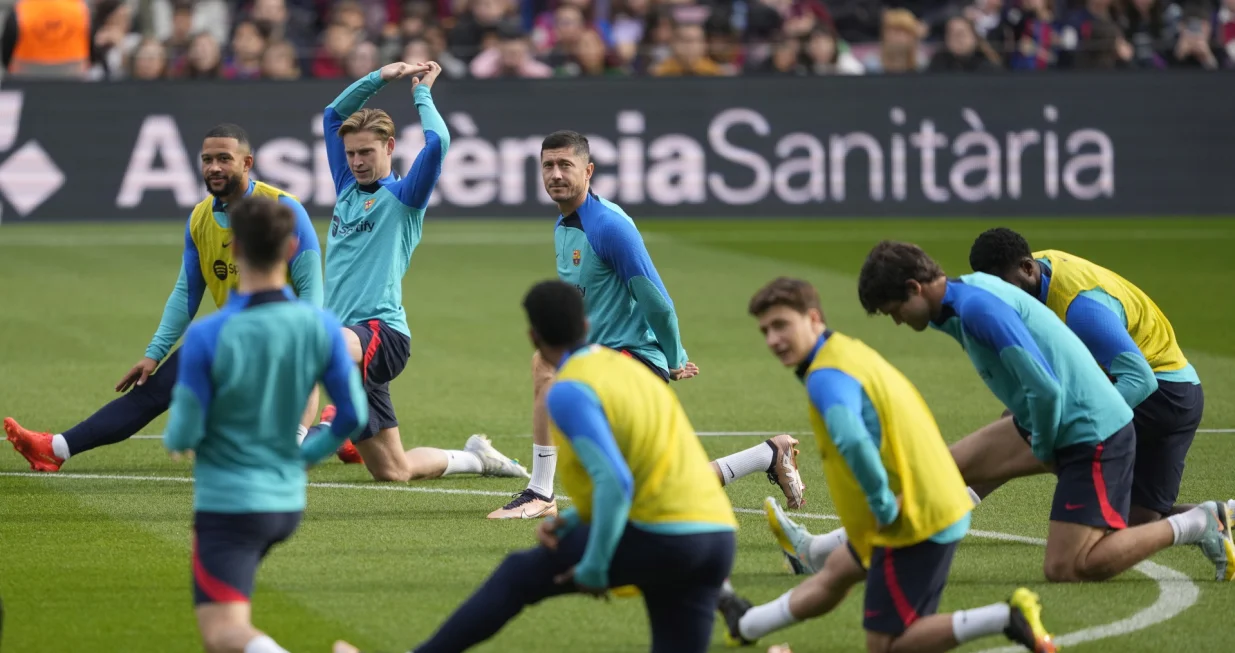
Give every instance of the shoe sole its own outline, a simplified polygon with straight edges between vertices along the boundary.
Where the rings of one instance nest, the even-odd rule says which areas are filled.
[[[1222,575],[1222,580],[1228,582],[1235,580],[1235,543],[1231,531],[1231,526],[1232,520],[1229,507],[1220,502],[1216,502],[1218,519],[1223,528],[1223,545],[1226,559],[1225,568]]]
[[[495,461],[499,466],[499,470],[492,472],[485,472],[481,475],[493,477],[519,478],[530,479],[530,473],[523,467],[502,454],[486,439],[475,436],[471,436],[465,446],[465,451],[476,454],[484,460]],[[508,463],[513,467],[507,470]],[[478,443],[473,446],[473,442]]]
[[[764,508],[770,529],[788,562],[791,571],[796,575],[804,575],[809,573],[797,558],[796,551],[781,523],[777,513],[777,506],[774,498],[768,497],[764,503]]]

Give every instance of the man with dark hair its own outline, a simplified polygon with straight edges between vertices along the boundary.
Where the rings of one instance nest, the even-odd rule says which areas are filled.
[[[1186,511],[1196,506],[1176,506],[1186,457],[1203,416],[1204,396],[1199,377],[1179,346],[1172,325],[1153,300],[1131,282],[1109,270],[1070,253],[1054,250],[1032,251],[1022,235],[1005,227],[982,232],[972,245],[968,259],[973,270],[997,276],[1039,300],[1055,313],[1082,341],[1133,411],[1137,439],[1129,521],[1132,525],[1158,520],[1169,514]],[[1227,506],[1235,511],[1235,498]]]
[[[1218,581],[1235,579],[1235,544],[1230,535],[1231,517],[1226,502],[1211,501],[1162,521],[1127,527],[1136,441],[1132,411],[1089,354],[1084,344],[1054,313],[1019,289],[989,274],[975,273],[949,280],[938,265],[916,245],[885,241],[873,247],[862,267],[858,283],[860,300],[867,313],[882,313],[921,332],[932,327],[957,339],[991,392],[1011,411],[1014,422],[1030,433],[1029,444],[1034,457],[1058,476],[1046,545],[1045,576],[1051,582],[1101,581],[1113,577],[1161,550],[1175,545],[1196,544],[1215,566]],[[999,482],[1008,478],[993,477],[979,480]],[[971,466],[970,473],[985,471]]]
[[[539,547],[510,554],[485,583],[427,641],[414,649],[416,653],[458,653],[490,639],[525,607],[554,596],[578,592],[601,596],[617,586],[637,586],[646,602],[654,653],[701,653],[708,651],[719,593],[735,557],[737,523],[727,496],[709,469],[706,454],[674,392],[644,364],[603,346],[587,343],[588,326],[583,298],[571,284],[550,280],[535,285],[522,302],[530,324],[530,339],[542,358],[559,372],[546,400],[552,437],[559,447],[563,485],[572,498],[572,507],[540,523],[537,532]],[[335,653],[354,653],[356,648],[339,641]]]
[[[394,62],[353,82],[322,112],[327,155],[337,197],[329,232],[326,262],[326,307],[335,312],[345,326],[343,336],[354,362],[360,367],[369,399],[370,419],[352,443],[346,444],[337,455],[347,463],[363,463],[376,481],[402,483],[464,473],[526,478],[528,473],[521,465],[497,451],[485,435],[471,435],[461,451],[419,446],[405,451],[389,386],[405,369],[410,357],[411,336],[403,303],[403,280],[421,238],[430,195],[440,176],[450,140],[449,131],[434,103],[431,90],[442,69],[436,62],[416,63]],[[409,79],[425,140],[406,177],[392,169],[396,127],[384,110],[364,106],[372,96],[393,81]],[[335,408],[327,406],[315,431],[329,428]]]
[[[1053,653],[1057,647],[1041,622],[1039,597],[1028,589],[1018,588],[1007,602],[941,615],[936,613],[957,545],[968,532],[973,505],[929,408],[913,384],[871,347],[827,328],[815,289],[805,281],[780,277],[752,296],[748,312],[757,319],[767,346],[784,366],[793,368],[807,390],[811,419],[823,461],[825,475],[839,518],[850,534],[848,549],[829,555],[819,572],[773,602],[755,607],[725,587],[719,605],[732,643],[748,644],[787,626],[831,612],[856,584],[866,581],[864,623],[868,651],[945,651],[975,639],[1001,633],[1035,653]],[[799,531],[781,526],[779,506],[770,496],[764,503],[777,540],[788,551]]]
[[[597,196],[589,186],[594,169],[587,138],[578,132],[566,130],[550,133],[541,144],[541,168],[544,187],[559,209],[554,239],[558,277],[582,292],[590,324],[588,342],[614,349],[648,367],[665,382],[691,378],[700,371],[689,360],[682,344],[675,307],[633,220],[616,204]],[[556,371],[537,354],[533,354],[533,463],[528,487],[503,507],[488,514],[490,519],[538,518],[557,514],[554,479],[557,452],[549,437],[544,399]],[[765,472],[770,481],[779,485],[793,509],[802,506],[804,486],[796,469],[796,440],[788,435],[779,435],[756,446],[713,462],[713,469],[723,484],[755,472]]]
[[[297,300],[286,285],[288,260],[297,252],[296,218],[288,207],[268,197],[241,199],[230,211],[232,234],[230,240],[240,280],[219,311],[191,325],[185,335],[164,444],[175,455],[194,453],[193,583],[197,620],[207,653],[287,653],[272,639],[252,626],[249,601],[261,559],[295,532],[305,508],[306,468],[329,456],[367,420],[367,406],[358,370],[349,358],[337,319],[317,306]],[[320,380],[339,407],[330,433],[317,434],[300,446],[294,433],[309,395]]]
[[[286,206],[295,218],[294,229],[298,245],[288,269],[288,279],[299,298],[320,307],[324,301],[320,244],[306,210],[294,196],[250,177],[253,159],[249,138],[244,128],[225,122],[210,129],[204,138],[201,154],[202,178],[210,194],[193,209],[185,226],[183,258],[176,284],[165,306],[160,324],[142,359],[116,384],[116,392],[128,391],[80,423],[60,434],[30,431],[9,416],[4,422],[7,438],[35,471],[56,472],[67,459],[92,449],[127,440],[168,409],[179,360],[179,350],[169,353],[191,322],[208,290],[217,307],[222,307],[239,280],[239,272],[232,243],[233,238],[229,216],[235,203],[246,197],[266,197]],[[298,430],[302,440],[318,409],[317,391],[311,394]]]

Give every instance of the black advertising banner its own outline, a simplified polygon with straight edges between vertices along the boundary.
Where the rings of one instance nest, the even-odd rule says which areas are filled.
[[[1048,74],[775,79],[765,78],[658,80],[438,81],[434,99],[450,130],[450,149],[430,206],[431,217],[542,217],[555,212],[541,186],[537,160],[541,138],[556,129],[575,129],[590,137],[595,164],[594,189],[638,218],[684,216],[712,217],[997,216],[1108,215],[1160,216],[1229,214],[1235,202],[1229,159],[1235,151],[1235,79],[1226,74],[1181,72],[1165,74]],[[219,122],[237,122],[248,130],[254,143],[254,176],[298,195],[313,216],[327,216],[335,199],[322,136],[321,111],[347,83],[308,81],[285,83],[7,83],[0,91],[0,194],[6,224],[63,220],[182,219],[204,195],[197,159],[203,133]],[[384,88],[368,105],[388,110],[399,127],[395,167],[406,172],[424,140],[408,84]]]

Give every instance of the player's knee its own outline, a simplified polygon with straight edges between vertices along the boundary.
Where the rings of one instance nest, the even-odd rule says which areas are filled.
[[[1080,565],[1075,560],[1054,560],[1048,558],[1044,563],[1044,576],[1048,582],[1057,583],[1070,583],[1079,582],[1086,579],[1082,577]]]
[[[891,653],[894,649],[896,638],[889,634],[867,631],[867,636],[866,641],[868,653]]]
[[[370,471],[375,481],[381,482],[404,483],[412,480],[413,476],[411,470],[405,466],[389,465],[378,465],[380,466],[371,467]]]

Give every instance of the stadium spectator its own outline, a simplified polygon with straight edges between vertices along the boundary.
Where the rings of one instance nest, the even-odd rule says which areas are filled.
[[[695,23],[685,23],[674,27],[671,56],[652,69],[651,74],[658,77],[693,76],[719,76],[724,74],[720,66],[709,56],[705,33],[702,25]]]
[[[658,6],[647,15],[647,20],[643,34],[643,39],[638,48],[634,59],[630,62],[637,73],[646,74],[670,57],[672,52],[671,45],[673,38],[675,22],[670,7]]]
[[[287,41],[274,41],[269,44],[263,53],[262,60],[261,75],[263,79],[280,80],[293,80],[301,78],[301,71],[294,45]]]
[[[93,80],[122,79],[126,76],[125,65],[130,53],[141,40],[140,35],[131,32],[133,17],[130,6],[121,0],[103,0],[97,4],[92,22],[91,49],[90,59],[92,65],[87,78]]]
[[[237,24],[230,43],[231,53],[222,69],[222,76],[227,79],[256,79],[260,77],[262,55],[268,45],[266,39],[255,21],[245,20]]]
[[[346,77],[358,79],[379,68],[384,64],[379,61],[379,52],[377,46],[369,41],[363,41],[356,46],[348,56],[345,67]]]
[[[716,7],[703,25],[708,45],[708,50],[711,58],[719,64],[724,75],[735,75],[741,72],[745,59],[745,53],[738,30],[733,26],[731,10],[727,8]]]
[[[252,4],[249,16],[258,26],[269,41],[285,41],[293,45],[297,53],[311,53],[315,40],[314,23],[317,17],[316,12],[312,6],[306,6],[303,2],[290,5],[284,0],[255,0]]]
[[[84,1],[60,0],[53,2],[40,2],[36,0],[18,0],[6,16],[0,43],[0,52],[9,75],[17,77],[37,77],[71,79],[84,79],[91,62],[91,20],[88,6]],[[65,28],[49,31],[45,26],[50,22]]]
[[[553,45],[544,56],[545,63],[556,70],[561,68],[569,62],[574,61],[577,46],[583,34],[589,31],[583,12],[576,4],[562,4],[554,12],[553,32],[554,36]],[[535,45],[536,38],[533,34],[532,40]]]
[[[221,68],[221,51],[220,46],[211,33],[202,32],[195,35],[191,42],[189,52],[181,67],[173,70],[173,76],[194,79],[213,79],[219,77]]]
[[[1212,27],[1206,8],[1202,5],[1193,5],[1184,10],[1176,42],[1169,56],[1170,65],[1174,67],[1213,70],[1222,67],[1225,62],[1225,51],[1213,47],[1211,43]]]
[[[562,37],[558,23],[560,10],[564,8],[572,8],[578,11],[584,26],[589,26],[600,34],[608,47],[611,43],[611,26],[607,16],[600,16],[593,0],[550,0],[552,10],[543,12],[537,16],[532,31],[532,42],[536,51],[542,53],[551,51],[558,43]]]
[[[193,34],[194,8],[192,3],[185,1],[175,2],[171,16],[171,32],[163,41],[166,56],[169,64],[183,60],[187,55]]]
[[[1164,7],[1164,0],[1122,0],[1121,9],[1118,15],[1119,24],[1125,37],[1132,46],[1133,54],[1130,64],[1136,68],[1146,68],[1159,69],[1166,67],[1166,60],[1162,53],[1174,43],[1179,13],[1179,5],[1172,4],[1168,8]]]
[[[189,24],[185,27],[184,48],[186,52],[190,35],[200,32],[210,32],[218,43],[225,43],[232,30],[233,14],[229,6],[237,3],[226,0],[149,0],[149,18],[154,37],[166,43],[176,29],[177,12],[187,14]],[[177,57],[169,55],[169,62]]]
[[[1089,69],[1108,70],[1125,67],[1130,64],[1134,55],[1134,49],[1124,38],[1117,24],[1109,18],[1096,17],[1089,19],[1086,23],[1083,46],[1073,53],[1072,64],[1076,69]]]
[[[624,75],[628,72],[614,63],[613,58],[608,54],[602,37],[595,30],[584,30],[574,48],[572,58],[554,71],[560,76],[584,76],[593,77],[611,75]]]
[[[455,26],[450,30],[447,40],[450,52],[463,61],[469,62],[483,50],[481,46],[486,32],[495,32],[504,19],[514,18],[513,8],[508,0],[469,0],[467,11],[457,18]],[[519,31],[522,36],[523,30],[519,26]]]
[[[425,38],[414,38],[407,41],[404,45],[400,55],[391,59],[407,62],[417,62],[434,61],[438,62],[442,69],[442,75],[452,79],[465,78],[468,74],[468,65],[459,60],[448,52],[439,48],[444,46],[440,28],[433,27],[425,31]],[[439,42],[443,44],[435,47],[434,43]]]
[[[978,39],[988,39],[991,32],[996,30],[1002,21],[1004,14],[1002,0],[976,0],[970,5],[964,8],[963,14],[972,24]]]
[[[167,52],[165,46],[156,39],[152,38],[147,38],[142,40],[136,49],[130,61],[130,70],[129,74],[132,79],[144,81],[150,81],[162,79],[165,75],[167,66]]]
[[[634,61],[639,45],[643,39],[649,16],[653,5],[652,0],[614,0],[613,6],[611,33],[612,46],[619,61],[629,63]]]
[[[770,75],[805,75],[808,71],[803,63],[802,40],[797,38],[783,37],[777,41],[770,57],[758,62],[753,62],[747,66],[746,73]]]
[[[472,76],[481,79],[509,77],[522,78],[545,78],[553,76],[553,69],[544,63],[537,60],[532,56],[531,43],[518,24],[508,23],[497,29],[499,42],[496,46],[488,48],[471,60],[470,69]]]
[[[865,69],[846,43],[840,40],[834,29],[826,26],[817,26],[804,42],[804,56],[808,70],[815,75],[860,75],[865,73]]]
[[[921,49],[921,40],[926,30],[924,25],[907,9],[890,9],[883,13],[881,32],[881,38],[877,55],[869,57],[865,63],[866,70],[870,72],[891,73],[908,73],[920,71],[924,66],[926,59]]]
[[[320,79],[338,79],[343,77],[345,73],[344,65],[347,57],[354,48],[358,40],[358,30],[342,22],[334,22],[327,27],[322,42],[313,60],[311,69],[313,77]]]
[[[987,44],[983,42],[977,32],[975,25],[965,16],[954,16],[945,24],[945,46],[934,54],[928,66],[928,72],[992,72],[998,70],[997,59]]]
[[[1058,62],[1062,40],[1060,27],[1055,18],[1052,0],[1020,0],[1019,7],[1013,7],[1005,15],[1004,21],[992,36],[992,40],[1003,55],[1009,69],[1022,71],[1054,68]]]

